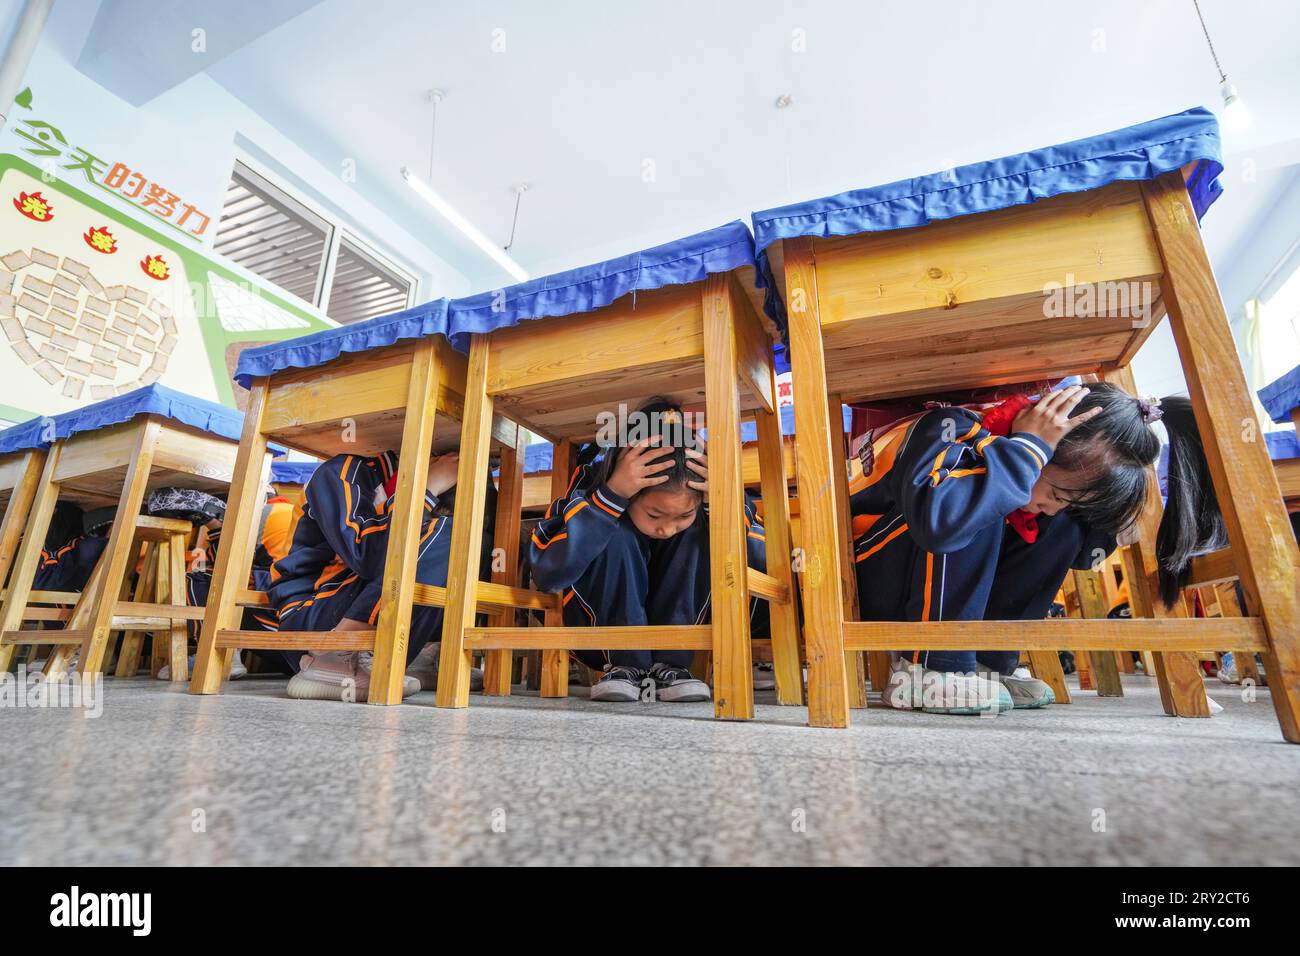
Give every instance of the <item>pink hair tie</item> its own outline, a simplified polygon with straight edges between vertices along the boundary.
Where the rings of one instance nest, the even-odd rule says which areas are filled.
[[[1160,399],[1156,398],[1146,399],[1139,398],[1137,400],[1140,413],[1145,424],[1149,425],[1161,419],[1163,415]]]

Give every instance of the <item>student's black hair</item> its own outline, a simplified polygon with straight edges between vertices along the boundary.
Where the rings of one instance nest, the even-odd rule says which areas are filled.
[[[687,466],[686,448],[699,448],[693,429],[686,427],[684,413],[679,405],[665,397],[653,397],[635,412],[647,425],[636,438],[657,437],[661,439],[657,447],[663,449],[662,453],[654,454],[649,461],[662,461],[671,453],[674,466],[658,474],[668,476],[668,480],[646,488],[641,491],[684,491],[702,500],[702,492],[689,486],[687,482],[700,480],[700,476]],[[624,450],[623,445],[606,448],[599,475],[599,483],[606,483],[613,474],[620,455]]]
[[[45,539],[45,550],[54,551],[83,534],[83,509],[68,501],[57,501]]]
[[[1151,406],[1110,383],[1092,383],[1086,396],[1071,413],[1072,418],[1098,406],[1104,411],[1065,435],[1056,448],[1051,464],[1082,476],[1083,488],[1062,488],[1071,495],[1071,510],[1093,527],[1117,535],[1133,525],[1145,504],[1152,467],[1160,453],[1160,440],[1148,422],[1146,412]],[[1169,437],[1167,500],[1156,540],[1160,596],[1167,607],[1172,607],[1188,579],[1192,556],[1225,546],[1226,536],[1189,398],[1173,395],[1159,402],[1160,418]]]

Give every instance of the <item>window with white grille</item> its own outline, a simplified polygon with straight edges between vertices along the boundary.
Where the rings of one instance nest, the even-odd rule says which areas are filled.
[[[345,236],[339,225],[271,181],[268,177],[237,160],[231,176],[214,244],[214,251],[279,288],[316,307],[336,322],[346,324],[403,310],[411,305],[415,290],[415,278],[352,235]]]

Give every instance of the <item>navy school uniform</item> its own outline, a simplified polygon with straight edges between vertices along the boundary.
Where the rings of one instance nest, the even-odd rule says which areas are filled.
[[[268,600],[277,613],[278,629],[297,631],[328,631],[344,619],[375,624],[378,617],[393,498],[376,507],[374,495],[397,469],[397,455],[390,451],[378,456],[339,455],[319,465],[306,485],[302,516],[297,523],[290,550],[271,567]],[[452,524],[451,517],[437,514],[439,498],[425,492],[420,528],[415,580],[422,584],[446,586]],[[443,609],[417,605],[412,608],[408,663],[426,642],[440,640]],[[489,553],[492,529],[490,516],[484,526],[484,551]],[[295,670],[299,654],[286,654]],[[481,562],[482,574],[490,572],[489,561]],[[488,495],[488,515],[492,515],[492,494]]]
[[[1086,568],[1115,548],[1115,538],[1092,530],[1067,511],[1037,517],[1038,533],[1034,543],[1026,542],[1005,517],[1029,501],[1033,487],[1052,451],[1039,437],[1025,433],[997,437],[983,428],[980,413],[956,406],[935,409],[890,429],[874,441],[875,467],[870,475],[857,477],[851,484],[851,509],[855,517],[855,568],[863,621],[1022,620],[1044,618],[1069,568]],[[935,652],[921,652],[919,662],[935,670],[969,672],[979,663],[1007,674],[1016,667],[1017,652]]]
[[[56,549],[42,550],[40,562],[33,581],[32,590],[39,590],[79,592],[83,590],[107,544],[107,536],[81,534]]]
[[[703,624],[709,622],[711,586],[707,513],[702,504],[692,526],[668,539],[654,539],[639,532],[626,512],[629,502],[598,481],[598,464],[590,463],[576,467],[566,494],[554,501],[530,537],[529,554],[533,582],[540,590],[562,594],[565,626],[643,626]],[[654,663],[688,667],[694,652],[678,650],[625,650],[609,652],[576,652],[579,659],[594,669],[608,664],[648,669]],[[751,568],[766,571],[764,534],[751,502],[745,498],[747,556]],[[768,613],[764,601],[750,600],[751,635],[757,637],[769,634]]]

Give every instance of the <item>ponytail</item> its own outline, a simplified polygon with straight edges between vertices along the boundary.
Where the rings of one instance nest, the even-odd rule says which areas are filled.
[[[1189,580],[1192,558],[1198,554],[1226,547],[1227,537],[1190,400],[1182,395],[1165,398],[1161,403],[1162,417],[1169,439],[1167,499],[1156,541],[1160,596],[1166,607],[1172,607]]]
[[[1071,493],[1071,511],[1093,528],[1117,536],[1133,525],[1146,502],[1151,469],[1160,451],[1160,441],[1149,424],[1158,418],[1164,422],[1169,438],[1168,500],[1159,526],[1156,544],[1160,596],[1167,608],[1172,607],[1189,579],[1192,557],[1224,546],[1227,539],[1189,398],[1179,396],[1165,398],[1156,409],[1112,384],[1103,382],[1088,384],[1089,392],[1072,412],[1072,417],[1097,407],[1103,410],[1062,437],[1051,463],[1077,476],[1081,487],[1063,489]]]

